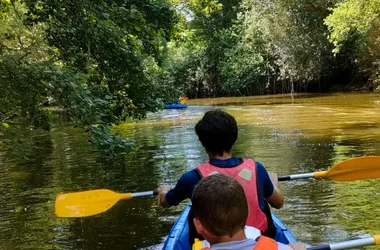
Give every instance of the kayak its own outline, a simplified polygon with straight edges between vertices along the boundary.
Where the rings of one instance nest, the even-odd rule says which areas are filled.
[[[173,104],[165,104],[165,109],[180,109],[187,108],[187,104],[175,103]]]
[[[191,205],[189,204],[183,211],[173,226],[166,240],[164,245],[163,250],[191,250],[191,246],[190,246],[188,241],[189,237],[188,217],[190,210]],[[289,231],[284,223],[272,212],[272,216],[274,224],[275,224],[276,228],[282,232],[284,237],[290,242],[297,242],[297,241],[293,234]]]

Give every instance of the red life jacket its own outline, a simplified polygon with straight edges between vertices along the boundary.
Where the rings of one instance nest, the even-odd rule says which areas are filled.
[[[261,235],[257,243],[253,248],[252,250],[278,250],[278,243],[272,239],[268,237],[262,236]],[[207,247],[203,247],[205,248],[201,248],[200,250],[211,250],[211,248]]]
[[[249,208],[249,215],[247,219],[246,225],[251,226],[258,228],[262,232],[266,232],[268,226],[268,222],[267,218],[265,214],[261,209],[259,205],[257,190],[257,185],[256,164],[253,160],[246,158],[240,165],[230,168],[220,168],[213,165],[209,163],[204,163],[198,166],[197,168],[202,178],[204,178],[212,174],[217,173],[223,174],[231,177],[238,181],[243,186],[246,196]]]

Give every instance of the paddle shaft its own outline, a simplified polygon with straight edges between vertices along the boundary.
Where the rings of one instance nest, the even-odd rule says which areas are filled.
[[[324,245],[307,248],[307,250],[335,250],[350,249],[360,247],[378,245],[380,244],[380,235],[373,235],[375,236],[358,239],[341,242],[337,243],[333,243]]]
[[[320,171],[322,172],[305,173],[301,174],[297,174],[285,176],[282,176],[278,177],[278,181],[283,181],[294,180],[301,179],[318,178],[323,178],[323,177],[327,171]]]
[[[278,181],[286,181],[299,179],[303,179],[314,178],[314,173],[305,173],[303,174],[297,174],[285,176],[280,176],[278,177]]]
[[[128,193],[124,193],[120,194],[119,200],[127,200],[129,199],[143,197],[159,195],[157,191],[145,191],[143,192]]]
[[[140,197],[153,196],[158,195],[158,193],[155,189],[154,191],[149,191],[139,192],[131,193],[131,197],[134,198]]]

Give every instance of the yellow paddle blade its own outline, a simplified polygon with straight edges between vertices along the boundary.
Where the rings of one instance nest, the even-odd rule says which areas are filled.
[[[380,245],[380,235],[374,235],[373,237],[375,241],[375,245]]]
[[[105,189],[100,189],[96,190],[79,192],[63,194],[58,195],[55,202],[55,212],[58,217],[84,217],[98,214],[106,211],[116,204],[119,200],[124,199],[129,199],[132,197],[132,193],[121,194]]]
[[[337,164],[328,171],[317,172],[313,173],[315,178],[326,178],[331,179],[337,181],[349,181],[369,179],[380,178],[380,156],[363,156],[365,157],[352,158],[341,162]]]

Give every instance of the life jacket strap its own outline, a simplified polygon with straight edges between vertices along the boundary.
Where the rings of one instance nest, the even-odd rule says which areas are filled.
[[[261,235],[258,239],[257,244],[254,246],[252,250],[278,250],[278,243],[274,240],[268,237],[262,236]],[[196,238],[192,247],[192,250],[211,250],[210,246],[207,241],[202,241],[197,238]]]
[[[268,237],[262,236],[261,235],[257,243],[253,249],[254,250],[278,250],[278,243],[274,240]]]
[[[192,250],[212,250],[210,249],[210,245],[207,241],[203,240],[199,240],[197,237],[196,239],[195,237],[194,242],[192,246]]]

